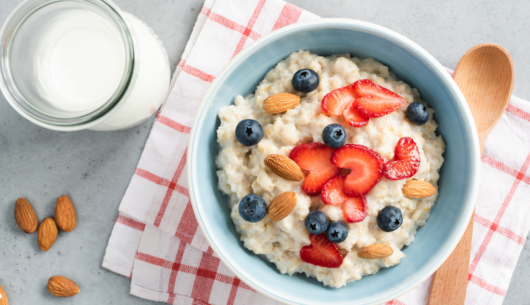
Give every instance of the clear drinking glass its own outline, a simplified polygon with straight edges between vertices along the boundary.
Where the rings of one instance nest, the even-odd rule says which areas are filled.
[[[8,101],[21,115],[36,124],[51,129],[69,131],[89,128],[99,130],[123,129],[139,124],[155,112],[165,98],[169,84],[169,65],[164,48],[154,33],[144,24],[131,15],[121,12],[115,4],[107,0],[26,0],[12,12],[0,31],[0,46],[2,54],[0,65],[0,88]]]

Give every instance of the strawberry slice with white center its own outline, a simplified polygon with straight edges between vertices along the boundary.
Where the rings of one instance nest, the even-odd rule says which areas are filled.
[[[341,168],[346,168],[351,170],[344,182],[344,193],[349,196],[356,197],[361,197],[368,193],[376,184],[381,179],[383,165],[381,156],[376,152],[365,146],[352,144],[347,144],[333,152],[331,159],[331,163]]]
[[[353,85],[353,90],[360,98],[356,99],[355,107],[361,115],[371,118],[381,117],[394,111],[408,104],[407,101],[397,94],[383,87],[378,85],[367,79],[357,81]]]
[[[351,197],[346,201],[342,205],[343,215],[348,223],[354,223],[362,221],[366,218],[366,200],[364,196],[362,197]]]
[[[394,159],[384,164],[383,172],[386,178],[393,180],[400,180],[409,178],[415,175],[419,168],[421,160],[419,151],[416,144],[412,138],[408,137],[403,137],[398,142],[395,148]]]
[[[339,250],[335,244],[328,240],[325,232],[318,235],[310,234],[311,245],[305,246],[301,248],[300,255],[301,259],[305,262],[313,265],[330,268],[336,268],[340,267],[343,261],[343,258]]]
[[[355,127],[361,127],[365,126],[369,122],[369,118],[361,114],[356,108],[358,99],[357,99],[353,102],[347,107],[346,108],[343,113],[344,118],[350,126]]]
[[[365,219],[366,215],[366,201],[365,197],[353,197],[349,196],[344,193],[344,183],[346,179],[346,176],[342,175],[333,178],[326,183],[322,190],[322,198],[325,204],[333,205],[342,204],[343,215],[347,222],[352,223],[359,222]]]
[[[337,175],[340,169],[331,163],[331,156],[334,150],[322,143],[305,143],[293,148],[289,157],[303,169],[309,172],[304,179],[302,186],[302,190],[312,197],[320,194],[323,187],[329,180]]]
[[[339,116],[343,114],[344,111],[357,97],[353,89],[353,85],[349,85],[344,87],[334,90],[329,93],[323,98],[321,106],[322,110],[326,113]]]
[[[344,180],[346,179],[346,175],[339,175],[329,180],[323,187],[321,196],[324,203],[330,205],[336,205],[341,204],[347,200],[352,197],[346,195],[343,190],[344,186]]]
[[[369,119],[358,112],[354,105],[355,105],[355,100],[360,97],[354,92],[353,85],[349,85],[335,90],[329,93],[323,98],[321,107],[323,111],[329,114],[336,115],[338,116],[343,115],[348,124],[354,127],[361,127],[367,124]]]

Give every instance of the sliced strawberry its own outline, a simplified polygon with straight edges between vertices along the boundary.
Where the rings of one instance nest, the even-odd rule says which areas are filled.
[[[380,117],[390,113],[408,104],[407,101],[397,94],[366,79],[357,81],[352,85],[355,92],[360,98],[356,99],[355,107],[362,116],[369,117]]]
[[[395,93],[383,87],[378,85],[367,79],[357,80],[353,85],[353,88],[356,94],[360,97],[372,96],[384,99],[402,99],[402,97]]]
[[[341,204],[345,201],[351,198],[344,193],[343,189],[344,185],[344,181],[347,177],[345,175],[341,175],[333,178],[328,181],[323,187],[321,196],[324,203],[330,205],[336,205]]]
[[[330,148],[322,143],[305,143],[293,148],[290,154],[290,158],[296,162],[301,168],[309,172],[306,176],[303,182],[302,188],[308,195],[313,196],[319,195],[326,182],[337,175],[340,169],[331,163],[330,159],[334,149]]]
[[[343,112],[343,114],[344,118],[350,126],[357,127],[362,127],[368,124],[369,118],[363,115],[355,108],[356,106],[356,101],[358,100],[356,100],[350,104]]]
[[[347,222],[352,223],[359,222],[365,219],[366,215],[366,201],[365,197],[349,197],[349,199],[345,201],[342,205],[343,215]]]
[[[392,180],[400,180],[409,178],[413,176],[417,173],[419,166],[419,162],[411,162],[407,160],[395,160],[389,162],[385,164],[384,171],[384,175],[387,179]]]
[[[338,115],[336,116],[343,115],[343,111],[355,100],[356,96],[352,85],[350,85],[332,91],[323,98],[321,106],[323,111],[329,114]]]
[[[357,99],[356,108],[359,113],[367,117],[374,118],[380,117],[390,113],[406,105],[406,101],[392,100],[375,97],[368,96]]]
[[[343,258],[339,250],[336,245],[328,240],[326,236],[326,232],[318,235],[310,234],[311,245],[305,246],[301,248],[300,255],[301,258],[304,262],[318,266],[330,268],[336,268],[340,267],[343,261]]]
[[[419,151],[415,142],[412,138],[408,137],[402,137],[404,138],[400,138],[400,139],[396,145],[394,158],[396,158],[399,160],[405,160],[405,159],[417,162],[420,162],[420,155]]]
[[[344,193],[349,196],[360,197],[369,192],[381,178],[383,164],[382,164],[380,155],[376,152],[363,145],[347,144],[333,152],[331,159],[331,163],[341,168],[347,168],[352,171],[347,176],[344,183]]]
[[[394,159],[384,164],[383,172],[386,178],[393,180],[398,180],[410,178],[416,174],[419,168],[420,162],[420,154],[416,144],[412,138],[408,137],[403,137],[398,142],[395,148]]]
[[[365,197],[353,197],[347,196],[344,192],[344,183],[346,179],[346,176],[342,175],[333,178],[326,183],[322,190],[322,198],[325,204],[334,205],[342,204],[343,215],[347,222],[352,223],[362,221],[366,216],[366,201]]]
[[[374,151],[376,153],[376,157],[378,157],[378,159],[381,165],[383,166],[385,162],[381,155],[378,153]]]

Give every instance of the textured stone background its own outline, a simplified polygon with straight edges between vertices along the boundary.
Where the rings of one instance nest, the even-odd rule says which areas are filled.
[[[84,131],[73,133],[54,132],[35,126],[18,115],[0,94],[0,284],[5,288],[12,304],[155,304],[129,295],[129,280],[100,267],[110,233],[117,215],[117,208],[132,175],[148,135],[153,118],[133,129],[115,132],[102,132]],[[529,37],[530,19],[530,1],[524,0],[499,1],[485,0],[394,1],[390,0],[371,1],[333,0],[289,0],[294,4],[325,17],[342,17],[363,20],[382,25],[405,35],[423,47],[444,65],[454,69],[460,57],[470,48],[478,43],[493,42],[505,46],[513,56],[516,72],[515,95],[530,101],[530,41]],[[174,71],[203,1],[183,0],[114,0],[122,9],[132,13],[147,23],[160,37],[165,46]],[[68,234],[61,233],[53,248],[45,254],[38,249],[35,235],[25,235],[18,229],[12,215],[14,203],[18,197],[24,196],[33,204],[40,219],[53,215],[55,199],[64,193],[72,197],[78,213],[79,221],[76,231]],[[530,242],[522,253],[504,304],[528,304],[530,297],[530,265]],[[56,299],[45,290],[47,279],[54,274],[66,275],[80,284],[82,293],[72,299]],[[0,23],[4,22],[7,15],[21,0],[0,0]]]

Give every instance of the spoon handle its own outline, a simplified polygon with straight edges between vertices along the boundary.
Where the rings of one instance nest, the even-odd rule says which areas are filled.
[[[466,295],[468,278],[468,271],[471,248],[471,242],[473,230],[474,212],[465,232],[457,246],[449,257],[435,273],[433,277],[428,305],[445,305],[450,304],[455,305],[464,304]]]

